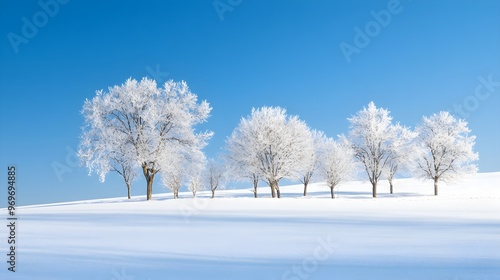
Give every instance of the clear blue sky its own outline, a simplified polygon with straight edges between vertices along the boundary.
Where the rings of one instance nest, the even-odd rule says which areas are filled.
[[[422,117],[445,109],[454,112],[454,104],[466,104],[463,114],[477,138],[476,148],[480,155],[479,167],[481,172],[500,171],[500,86],[481,87],[478,77],[500,82],[500,1],[416,1],[402,0],[395,9],[389,1],[245,1],[219,15],[211,1],[61,1],[69,3],[49,7],[52,15],[47,15],[37,1],[0,0],[0,11],[0,105],[0,181],[2,186],[0,206],[5,206],[7,165],[14,164],[18,169],[18,203],[25,204],[54,202],[126,195],[125,187],[117,175],[111,174],[105,184],[101,184],[96,176],[87,177],[87,170],[75,166],[73,153],[66,150],[76,150],[83,119],[79,112],[85,99],[93,97],[96,90],[123,83],[128,77],[139,78],[152,75],[157,67],[168,75],[156,75],[161,79],[185,80],[194,92],[213,105],[212,117],[202,128],[213,130],[215,134],[206,151],[210,157],[220,152],[225,140],[242,116],[248,115],[252,107],[269,105],[286,107],[291,114],[297,114],[313,128],[324,130],[330,137],[348,131],[347,118],[373,100],[377,106],[388,108],[396,121],[409,126],[417,125]],[[355,47],[356,26],[363,30],[368,26],[373,37],[355,53],[351,55],[349,64],[340,47],[342,41]],[[377,31],[371,11],[388,10],[388,5],[392,7],[391,20]],[[145,194],[143,178],[134,182],[132,195]],[[154,193],[165,192],[158,179],[154,187]],[[60,181],[53,167],[65,168]],[[26,26],[27,22],[39,25],[35,33]],[[477,86],[481,100],[474,95]]]

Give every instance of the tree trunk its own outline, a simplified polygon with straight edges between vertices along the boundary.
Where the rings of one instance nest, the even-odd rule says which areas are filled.
[[[307,196],[307,189],[308,183],[304,183],[304,192],[303,196]]]
[[[145,161],[142,165],[143,173],[145,177],[147,184],[147,200],[151,200],[152,198],[152,187],[155,174],[159,171],[156,171],[152,168],[148,168],[148,166],[146,162]]]
[[[377,196],[377,182],[372,182],[372,194],[375,199]]]
[[[331,193],[331,198],[334,199],[335,198],[334,195],[334,187],[330,187]]]
[[[258,190],[258,179],[256,180],[255,178],[254,181],[254,197],[256,198],[258,197],[257,188]]]
[[[152,198],[152,188],[154,177],[154,175],[151,175],[146,178],[147,180],[147,200],[151,200]]]
[[[131,198],[131,188],[130,184],[127,184],[128,199],[130,200]]]
[[[392,179],[389,180],[390,188],[390,194],[393,194],[393,184]]]
[[[173,192],[174,199],[177,199],[178,197],[178,190],[176,189],[174,189]]]
[[[274,199],[276,196],[277,193],[277,198],[281,198],[280,190],[279,188],[278,181],[275,181],[271,182],[272,196]]]
[[[435,179],[434,177],[434,193],[437,197],[438,193],[438,179],[440,179],[436,177]]]
[[[213,199],[215,195],[215,189],[212,189],[212,197],[211,198]]]
[[[270,186],[271,190],[271,194],[272,198],[275,198],[276,196],[275,190],[274,183],[271,183]]]
[[[193,198],[197,197],[196,196],[196,192],[192,192],[193,194]]]

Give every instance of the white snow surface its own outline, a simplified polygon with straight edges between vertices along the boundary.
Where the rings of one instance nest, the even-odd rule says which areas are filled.
[[[299,185],[281,187],[282,199],[271,199],[269,187],[259,187],[259,198],[255,199],[250,189],[216,191],[216,199],[210,199],[210,192],[201,192],[196,200],[188,192],[180,193],[180,199],[174,200],[171,193],[154,194],[153,201],[145,201],[145,197],[105,199],[20,207],[18,211],[16,273],[9,272],[5,260],[1,264],[0,279],[111,279],[122,280],[191,279],[400,279],[432,279],[451,280],[474,279],[500,279],[500,173],[483,173],[469,176],[459,184],[441,184],[439,196],[433,196],[433,182],[410,179],[395,179],[395,195],[390,195],[387,181],[380,182],[378,198],[371,198],[371,185],[366,182],[350,182],[342,184],[336,189],[336,198],[332,201],[328,188],[322,183],[310,184],[308,197],[302,197],[303,187]],[[7,239],[7,227],[2,226],[0,230],[2,253],[6,261]],[[144,187],[135,183],[134,188]]]

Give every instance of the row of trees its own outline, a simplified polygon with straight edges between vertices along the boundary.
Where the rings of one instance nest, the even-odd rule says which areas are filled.
[[[348,140],[342,136],[336,141],[332,138],[326,137],[323,132],[312,130],[296,116],[287,116],[286,111],[278,107],[265,107],[258,109],[253,109],[249,117],[243,118],[227,141],[226,163],[233,179],[240,179],[249,178],[254,184],[254,194],[257,198],[257,186],[259,179],[270,185],[272,197],[280,197],[279,181],[283,179],[300,180],[304,185],[304,195],[307,195],[307,187],[313,178],[321,178],[325,180],[330,188],[332,197],[334,197],[333,191],[335,186],[352,175],[355,165],[353,159],[354,152]]]
[[[228,165],[232,168],[231,173],[236,179],[249,178],[254,182],[254,192],[257,197],[257,182],[259,177],[270,186],[272,197],[280,197],[279,184],[280,179],[299,180],[304,184],[304,196],[307,195],[307,186],[312,179],[325,181],[330,189],[332,198],[334,198],[334,188],[342,181],[353,177],[359,168],[363,170],[371,184],[373,197],[377,197],[377,185],[381,178],[386,177],[390,184],[390,192],[393,193],[393,180],[398,172],[405,171],[417,177],[434,180],[434,193],[438,195],[438,184],[439,180],[452,182],[460,179],[463,175],[476,172],[476,165],[472,164],[479,156],[473,152],[475,136],[469,136],[470,131],[465,121],[456,119],[446,111],[424,118],[422,123],[414,131],[398,123],[394,124],[388,110],[377,108],[373,102],[349,119],[350,127],[348,136],[340,135],[337,140],[325,136],[323,132],[312,130],[295,116],[287,116],[284,109],[268,107],[252,110],[252,115],[243,119],[227,141]]]
[[[465,174],[476,172],[476,166],[471,163],[479,158],[473,150],[475,136],[470,136],[466,121],[456,119],[446,111],[424,118],[421,124],[414,130],[393,122],[389,111],[375,106],[373,102],[349,119],[350,129],[347,136],[327,137],[323,132],[311,129],[297,116],[289,116],[284,109],[277,107],[264,107],[252,110],[251,115],[242,119],[226,142],[225,153],[217,159],[207,160],[202,150],[213,133],[208,131],[199,133],[195,132],[195,126],[206,121],[212,109],[206,101],[198,102],[196,95],[190,91],[185,82],[167,81],[162,88],[158,88],[155,81],[145,78],[139,82],[130,78],[121,86],[110,87],[107,92],[100,90],[92,100],[86,100],[82,110],[85,120],[78,155],[91,173],[97,173],[103,182],[110,171],[114,171],[121,175],[127,187],[129,199],[132,181],[142,173],[146,181],[148,201],[152,198],[152,187],[156,173],[160,173],[162,184],[173,192],[174,198],[178,198],[179,189],[185,184],[195,197],[197,191],[209,187],[214,198],[215,191],[227,181],[246,180],[252,182],[255,198],[259,182],[263,180],[270,188],[272,198],[281,196],[279,184],[282,179],[303,182],[306,197],[308,184],[315,180],[326,181],[333,199],[335,187],[343,181],[354,177],[361,168],[373,186],[373,197],[377,196],[377,184],[383,177],[389,180],[391,193],[393,193],[393,180],[398,172],[406,171],[417,177],[433,179],[435,195],[438,195],[438,181],[455,181]]]

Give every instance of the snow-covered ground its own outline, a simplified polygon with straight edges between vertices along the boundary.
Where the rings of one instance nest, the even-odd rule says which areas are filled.
[[[395,195],[388,194],[388,183],[380,182],[378,199],[371,198],[371,186],[364,182],[350,182],[340,186],[335,200],[329,199],[329,189],[322,184],[315,184],[309,187],[309,197],[303,198],[301,186],[282,187],[282,199],[270,199],[268,187],[259,188],[260,198],[254,199],[250,189],[218,191],[215,199],[210,199],[208,191],[193,201],[188,193],[181,193],[181,199],[173,200],[171,193],[154,195],[154,201],[144,201],[144,197],[135,197],[131,201],[121,198],[21,207],[18,211],[18,230],[17,273],[10,273],[4,260],[0,272],[0,279],[133,279],[137,280],[174,279],[413,279],[461,280],[466,279],[500,279],[500,173],[486,173],[468,177],[462,183],[455,185],[440,184],[440,196],[433,196],[433,186],[431,181],[422,182],[412,179],[396,180]],[[5,259],[7,227],[1,226],[2,253]]]

